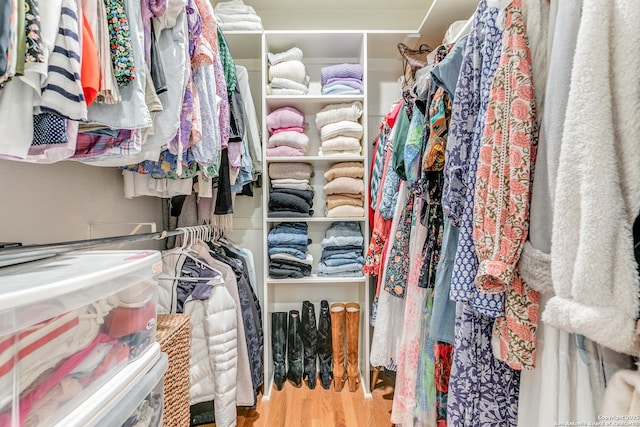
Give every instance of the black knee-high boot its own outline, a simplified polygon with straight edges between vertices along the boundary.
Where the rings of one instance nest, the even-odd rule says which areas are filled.
[[[300,316],[298,310],[290,310],[289,313],[288,334],[287,355],[288,363],[287,378],[294,383],[296,387],[301,388],[303,371],[303,346],[300,334]]]
[[[286,357],[287,333],[287,312],[272,312],[272,333],[271,337],[272,345],[272,354],[274,366],[274,382],[278,390],[281,390],[286,378],[286,367],[285,363]]]
[[[329,305],[326,300],[322,300],[318,323],[318,341],[317,350],[319,362],[320,380],[324,389],[329,389],[333,378],[332,351],[331,320]]]
[[[303,379],[306,378],[310,389],[314,389],[316,384],[317,358],[318,331],[316,326],[315,309],[314,305],[308,301],[303,301],[302,309],[301,332],[301,336],[303,345],[304,359],[304,370]]]

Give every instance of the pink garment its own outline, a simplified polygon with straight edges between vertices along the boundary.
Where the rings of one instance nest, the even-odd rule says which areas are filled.
[[[295,108],[291,107],[282,107],[268,114],[266,119],[267,127],[270,133],[279,128],[296,127],[304,127],[304,114]]]
[[[277,133],[290,131],[302,133],[304,132],[304,128],[302,127],[285,127],[287,128],[282,128],[274,129],[272,132],[272,134],[277,134]]]
[[[420,339],[423,308],[428,290],[418,286],[419,278],[423,261],[422,256],[422,248],[427,236],[427,229],[419,221],[415,221],[415,225],[412,229],[410,248],[411,259],[410,264],[410,272],[407,283],[405,312],[403,326],[403,333],[398,358],[398,363],[391,418],[391,422],[405,426],[413,425],[413,415],[416,405],[416,389],[418,365],[420,349]],[[417,198],[414,213],[420,213],[421,198]]]
[[[107,342],[112,339],[105,334],[101,333],[84,349],[74,354],[64,361],[54,373],[43,382],[29,392],[27,395],[20,399],[20,412],[19,417],[21,426],[25,421],[33,407],[37,402],[44,398],[48,391],[54,387],[76,367],[93,349],[98,343]],[[0,414],[0,426],[11,425],[11,412]]]
[[[473,241],[479,264],[475,285],[485,293],[507,293],[505,304],[505,317],[497,320],[494,329],[500,343],[500,359],[504,361],[513,369],[531,369],[535,368],[536,344],[536,333],[539,313],[538,294],[523,283],[517,272],[517,267],[528,232],[532,181],[537,149],[538,129],[534,84],[532,76],[532,64],[521,6],[521,0],[513,0],[506,10],[501,57],[494,78],[489,99],[478,161],[473,214]]]
[[[287,157],[304,156],[305,152],[298,148],[283,145],[271,148],[267,148],[266,153],[267,157]]]
[[[306,153],[308,149],[309,143],[309,138],[306,134],[297,132],[282,132],[270,136],[267,143],[267,148],[271,148],[284,145],[296,148],[302,150]]]

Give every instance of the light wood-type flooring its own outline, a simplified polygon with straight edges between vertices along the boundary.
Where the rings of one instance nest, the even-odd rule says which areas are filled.
[[[381,375],[377,385],[372,394],[374,398],[365,400],[361,389],[354,393],[349,392],[347,384],[339,394],[332,389],[324,390],[319,383],[314,390],[310,390],[304,382],[300,389],[294,387],[291,383],[286,383],[282,391],[273,390],[269,401],[259,401],[255,410],[239,410],[237,427],[391,427],[390,417],[393,395],[393,387],[390,380]],[[205,426],[212,427],[216,424]]]

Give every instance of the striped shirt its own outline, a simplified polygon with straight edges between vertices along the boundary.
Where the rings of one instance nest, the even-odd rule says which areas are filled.
[[[62,5],[59,28],[56,36],[54,48],[49,59],[47,77],[44,82],[40,106],[41,112],[47,112],[56,113],[71,120],[87,120],[87,109],[80,77],[81,64],[80,53],[79,25],[76,4],[74,0],[63,0]]]

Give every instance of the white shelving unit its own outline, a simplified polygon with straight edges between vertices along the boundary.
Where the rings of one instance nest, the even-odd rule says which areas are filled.
[[[322,253],[321,242],[328,227],[335,221],[353,221],[359,223],[365,240],[365,251],[368,246],[369,226],[367,217],[355,218],[327,218],[325,212],[326,202],[323,187],[326,183],[323,173],[333,164],[348,161],[360,161],[364,164],[365,200],[368,196],[369,167],[367,162],[369,141],[367,131],[367,34],[362,31],[265,31],[262,42],[262,83],[263,87],[262,106],[262,118],[264,173],[263,198],[263,231],[264,253],[267,253],[267,236],[272,227],[281,222],[306,222],[311,243],[308,248],[314,259],[312,276],[298,279],[271,279],[268,274],[268,259],[264,264],[263,303],[265,355],[265,388],[263,399],[269,399],[273,388],[273,362],[271,350],[271,313],[277,311],[301,310],[302,300],[310,300],[315,306],[318,317],[321,300],[326,299],[329,303],[354,301],[360,304],[359,365],[361,377],[361,390],[366,398],[370,398],[369,352],[370,346],[370,330],[368,326],[370,303],[370,286],[367,277],[346,278],[318,277],[315,272]],[[270,185],[268,174],[268,165],[275,162],[302,162],[311,164],[314,171],[310,184],[315,191],[313,216],[308,218],[281,218],[269,217],[268,208]],[[315,122],[316,113],[326,106],[332,104],[350,103],[357,100],[364,106],[361,120],[364,130],[361,156],[319,156],[320,138]],[[310,140],[307,156],[267,158],[266,153],[268,134],[265,117],[274,110],[286,106],[294,107],[305,114],[305,121],[308,125],[305,131]],[[294,46],[299,47],[304,52],[303,62],[310,78],[309,95],[285,96],[267,95],[268,73],[267,52],[282,52]],[[341,63],[359,63],[363,65],[364,75],[364,94],[356,96],[332,95],[321,95],[321,67]]]

